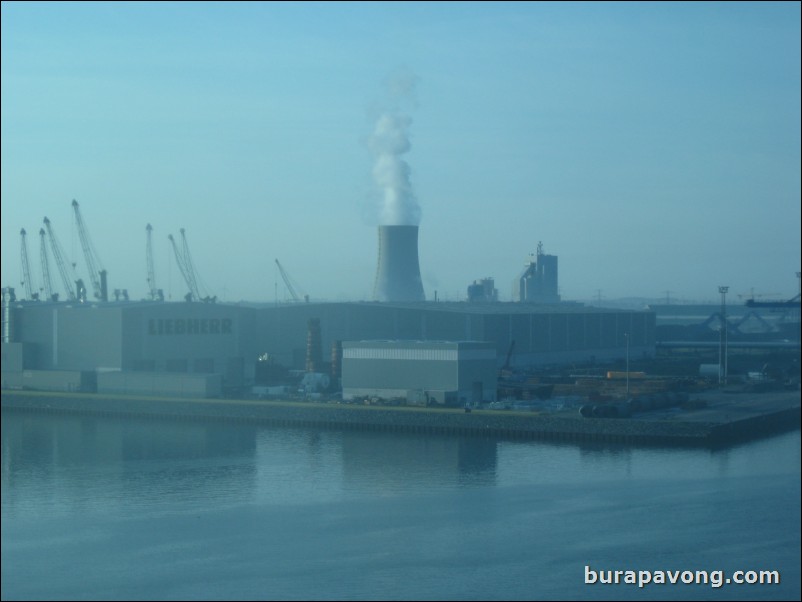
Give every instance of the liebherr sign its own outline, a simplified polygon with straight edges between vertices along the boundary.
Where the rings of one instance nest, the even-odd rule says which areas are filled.
[[[177,318],[173,319],[150,319],[148,322],[148,335],[221,335],[232,334],[232,320],[228,318],[216,319],[218,318],[206,319],[186,319]]]

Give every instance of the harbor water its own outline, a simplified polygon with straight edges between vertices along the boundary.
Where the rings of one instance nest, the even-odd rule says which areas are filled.
[[[719,450],[657,448],[499,440],[490,438],[263,426],[212,422],[43,414],[2,411],[2,599],[182,600],[187,599],[681,599],[800,599],[800,430]],[[777,571],[780,584],[648,583],[600,583],[610,571],[691,571],[734,575],[736,571]]]

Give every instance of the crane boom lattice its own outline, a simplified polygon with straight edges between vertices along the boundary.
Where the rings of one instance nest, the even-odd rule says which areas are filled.
[[[23,283],[28,299],[33,300],[38,300],[39,294],[32,282],[29,258],[27,247],[26,232],[24,228],[20,230],[21,240],[21,256],[23,276]]]
[[[64,253],[49,220],[46,216],[43,221],[45,225],[51,245],[51,249],[65,289],[68,295],[70,300],[74,300],[85,301],[85,288],[82,280],[78,279],[73,268],[65,259]],[[73,286],[74,282],[75,288]]]
[[[175,242],[175,239],[171,233],[168,237],[172,247],[178,267],[190,291],[185,295],[185,299],[189,301],[198,300],[193,290],[191,280],[187,273],[187,269],[185,265],[184,259]]]
[[[46,234],[44,228],[40,228],[40,258],[43,280],[44,291],[48,300],[57,301],[58,299],[58,294],[53,292],[53,288],[51,280],[49,264],[47,253]]]
[[[147,239],[146,254],[149,292],[151,300],[156,300],[163,301],[164,299],[163,291],[157,288],[155,276],[152,242],[152,228],[151,224],[147,224],[146,228],[147,234]]]
[[[190,291],[185,296],[186,301],[201,301],[213,303],[216,301],[216,296],[202,296],[198,284],[199,279],[192,260],[184,229],[180,230],[182,241],[182,246],[180,251],[173,236],[169,234],[168,238],[170,241],[181,273]]]
[[[106,272],[103,268],[85,225],[80,211],[78,202],[73,199],[72,206],[74,210],[77,227],[87,267],[95,298],[104,301],[108,300],[106,280]]]
[[[197,281],[197,276],[191,256],[185,233],[185,229],[181,227],[180,231],[182,240],[182,249],[183,257],[190,289],[197,300],[201,300],[201,296]]]
[[[280,274],[294,302],[298,302],[302,301],[309,302],[309,296],[302,291],[299,293],[295,288],[300,288],[292,279],[281,264],[278,259],[274,259]]]

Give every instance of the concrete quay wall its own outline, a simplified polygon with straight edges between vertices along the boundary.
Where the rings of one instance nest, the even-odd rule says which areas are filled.
[[[677,446],[701,446],[722,445],[799,426],[799,403],[739,420],[726,422],[700,421],[595,418],[583,418],[574,413],[542,413],[478,410],[469,413],[451,409],[393,408],[294,402],[155,398],[103,395],[2,391],[2,408],[25,411],[83,413],[103,415],[246,422],[276,425],[473,435],[503,438],[586,442],[590,441],[644,445]]]

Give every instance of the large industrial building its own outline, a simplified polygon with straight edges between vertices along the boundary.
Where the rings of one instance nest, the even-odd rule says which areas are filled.
[[[496,391],[490,381],[490,366],[532,366],[622,358],[626,348],[632,358],[654,354],[655,314],[650,311],[605,310],[559,301],[556,257],[539,252],[521,276],[519,302],[498,302],[491,277],[482,282],[483,294],[474,294],[468,302],[427,302],[420,274],[417,225],[383,225],[378,228],[378,256],[373,302],[264,304],[221,304],[200,293],[183,230],[181,252],[171,237],[174,253],[189,290],[184,303],[164,302],[153,275],[150,225],[147,229],[149,301],[133,302],[117,293],[109,302],[89,252],[86,256],[97,301],[75,294],[65,277],[69,301],[58,302],[48,283],[46,300],[37,300],[30,289],[26,301],[17,301],[12,289],[3,289],[2,386],[61,390],[95,390],[99,392],[211,397],[237,392],[255,384],[271,368],[323,372],[327,350],[332,349],[332,366],[340,367],[342,349],[353,353],[355,341],[364,346],[370,341],[391,341],[406,353],[436,348],[455,357],[457,371],[466,366],[473,372],[452,382],[439,371],[447,364],[405,363],[403,369],[416,368],[404,382],[394,382],[395,370],[385,371],[386,382],[350,383],[349,390],[430,390],[443,401],[447,398],[493,399]],[[67,268],[54,235],[50,242],[59,267]],[[28,285],[31,277],[23,238],[23,269]],[[467,361],[466,356],[479,353],[482,362]],[[47,255],[42,233],[43,266]],[[88,233],[81,227],[82,241]]]
[[[345,341],[395,340],[410,341],[480,341],[490,344],[497,365],[526,366],[623,358],[628,336],[631,357],[653,355],[655,339],[655,315],[648,311],[605,310],[574,304],[543,305],[512,303],[298,303],[282,305],[248,306],[226,304],[162,302],[54,303],[15,301],[4,305],[3,383],[17,387],[24,371],[49,371],[96,372],[99,392],[111,372],[135,373],[146,382],[140,388],[153,391],[151,374],[174,374],[177,380],[173,387],[161,382],[165,392],[200,390],[213,397],[220,388],[207,380],[207,375],[220,375],[222,389],[244,387],[253,383],[257,358],[267,356],[280,365],[301,370],[306,367],[310,320],[319,321],[319,344],[324,352]],[[139,390],[132,380],[126,388],[118,383],[104,390],[118,392]],[[207,384],[188,386],[187,375],[196,375]]]

